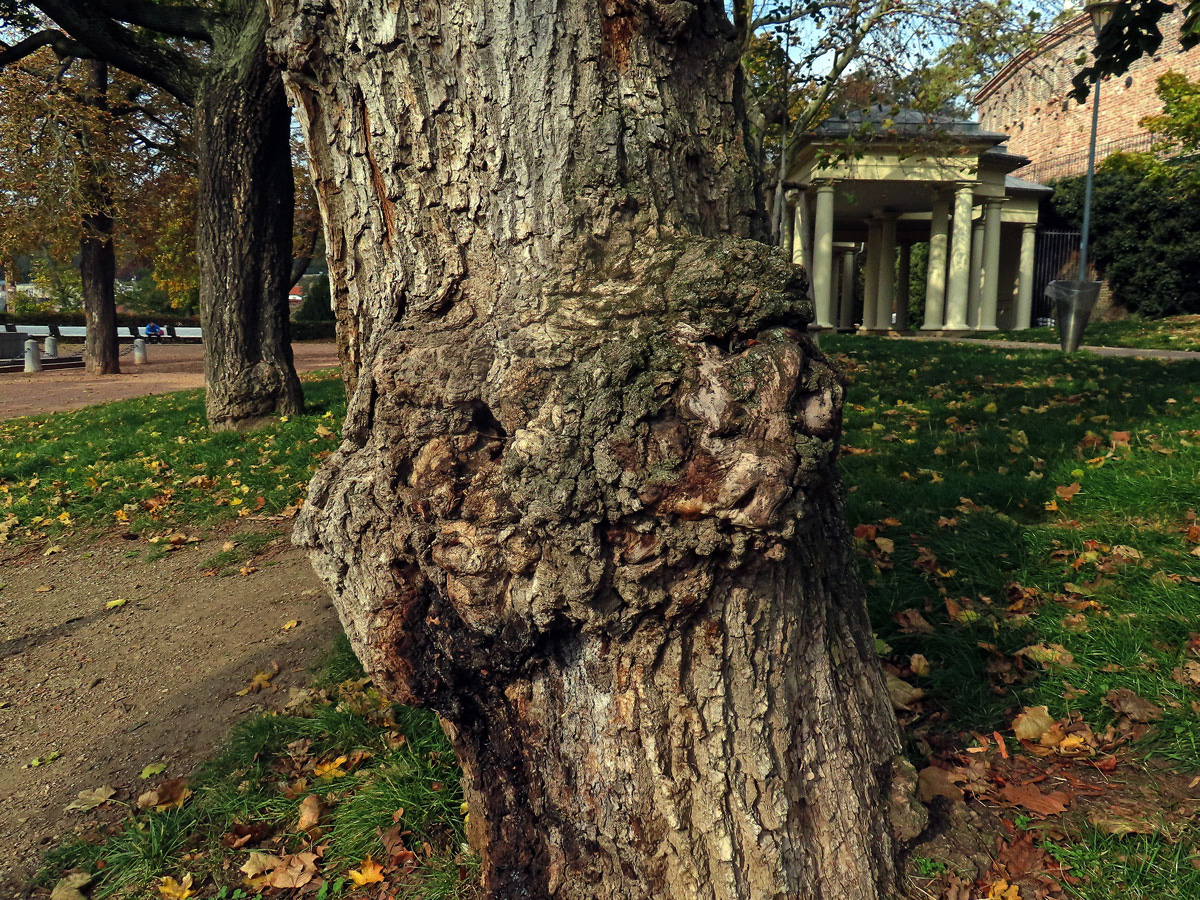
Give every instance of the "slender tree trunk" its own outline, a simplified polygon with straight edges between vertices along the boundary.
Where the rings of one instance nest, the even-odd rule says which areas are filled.
[[[108,174],[102,157],[93,151],[87,133],[81,135],[83,142],[85,181],[83,188],[88,200],[89,211],[83,216],[81,244],[81,278],[86,329],[84,356],[87,371],[94,375],[120,374],[119,351],[116,327],[115,294],[115,258],[111,193],[107,181]],[[106,62],[94,59],[85,61],[88,70],[87,103],[103,112],[107,109],[108,72]]]
[[[289,142],[290,115],[279,73],[268,63],[264,41],[267,19],[263,0],[240,0],[225,26],[233,31],[219,33],[196,104],[199,169],[198,245],[201,273],[200,298],[205,343],[206,401],[208,420],[213,429],[252,427],[266,417],[299,412],[303,407],[303,393],[294,368],[290,342],[287,298],[292,261],[293,186]]]
[[[737,43],[718,0],[537,0],[514,8],[469,0],[273,0],[275,36],[312,154],[340,323],[351,342],[356,382],[342,443],[315,479],[297,531],[334,596],[351,641],[368,668],[399,699],[439,711],[464,769],[472,840],[490,897],[628,900],[881,900],[896,895],[890,794],[905,798],[898,739],[845,533],[836,464],[843,387],[804,330],[813,313],[796,268],[760,241],[767,230],[746,156]]]

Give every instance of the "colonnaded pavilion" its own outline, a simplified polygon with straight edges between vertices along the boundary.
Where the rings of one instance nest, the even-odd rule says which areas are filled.
[[[1033,306],[1035,240],[1039,203],[1052,189],[1013,176],[1028,160],[1005,150],[1006,135],[982,130],[977,123],[905,110],[890,112],[878,107],[865,113],[829,119],[802,137],[785,185],[788,210],[783,244],[809,273],[818,327],[828,329],[874,331],[909,330],[909,303],[913,245],[928,243],[923,331],[954,333],[1030,327]]]

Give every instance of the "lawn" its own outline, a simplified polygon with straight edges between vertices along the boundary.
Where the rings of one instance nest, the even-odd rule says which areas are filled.
[[[1094,321],[1087,326],[1083,341],[1084,345],[1097,346],[1200,351],[1200,315],[1187,315],[1157,319],[1144,319],[1134,316],[1115,321]],[[979,339],[1002,339],[1057,344],[1059,339],[1056,329],[1043,327],[975,335]]]
[[[1140,772],[1170,775],[1200,770],[1200,548],[1200,364],[1000,351],[966,344],[929,344],[847,336],[822,339],[823,348],[840,359],[849,379],[843,453],[848,519],[858,549],[878,644],[892,680],[918,690],[900,711],[907,751],[917,768],[973,759],[991,766],[985,794],[1018,762],[1083,767],[1118,787],[1139,787]],[[184,900],[186,876],[198,897],[292,896],[263,877],[286,878],[287,865],[316,887],[318,900],[372,883],[377,860],[400,897],[468,897],[475,864],[462,851],[461,797],[451,755],[432,718],[385,703],[359,676],[343,645],[309,692],[280,714],[247,721],[233,737],[228,752],[190,782],[191,795],[181,806],[133,811],[123,824],[56,851],[42,877],[47,885],[72,864],[93,873],[100,893],[129,892]],[[202,427],[202,401],[196,393],[117,404],[0,427],[6,445],[0,469],[12,540],[66,539],[65,531],[108,524],[155,529],[242,513],[248,505],[275,512],[293,508],[311,469],[330,448],[343,409],[339,384],[331,379],[310,385],[315,410],[250,435],[208,435]],[[1012,806],[1002,813],[1015,834],[1030,833],[1038,852],[1057,867],[1067,896],[1099,900],[1200,897],[1200,829],[1151,797],[1134,808],[1125,796],[1104,815],[1073,819]],[[1019,745],[1012,727],[1016,714],[1045,706],[1046,726]],[[1093,783],[1088,798],[1063,795],[1074,809],[1108,801]],[[946,875],[942,860],[921,857],[918,871]],[[308,796],[316,797],[317,821],[301,821]],[[217,480],[201,490],[187,484],[196,475]],[[994,882],[980,893],[1012,900]],[[273,854],[275,862],[249,857],[254,848]],[[1077,777],[1052,768],[1050,780]],[[324,854],[305,863],[306,848]]]

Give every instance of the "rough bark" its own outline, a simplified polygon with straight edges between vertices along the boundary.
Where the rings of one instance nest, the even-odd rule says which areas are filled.
[[[84,359],[88,373],[97,375],[120,374],[119,349],[116,326],[115,293],[115,257],[111,193],[107,181],[108,173],[103,159],[96,157],[83,134],[84,193],[87,199],[88,212],[83,216],[81,242],[81,279],[86,328]],[[103,60],[85,60],[89,72],[86,100],[90,105],[102,110],[107,109],[108,66]]]
[[[302,389],[294,368],[290,343],[287,294],[291,285],[293,192],[289,137],[290,116],[280,75],[268,62],[264,40],[268,14],[261,0],[241,0],[216,30],[212,55],[196,98],[199,170],[198,249],[201,270],[200,299],[205,342],[206,406],[210,428],[219,429],[251,427],[267,416],[300,412],[303,406]]]
[[[482,855],[485,888],[494,897],[690,900],[880,900],[896,892],[891,808],[899,745],[845,531],[835,464],[843,386],[805,333],[813,314],[798,270],[758,240],[766,231],[747,160],[735,37],[717,0],[536,0],[503,8],[482,0],[271,0],[277,48],[305,130],[326,227],[327,254],[352,393],[342,445],[318,473],[297,526],[361,659],[398,699],[438,710],[464,767],[472,844]]]

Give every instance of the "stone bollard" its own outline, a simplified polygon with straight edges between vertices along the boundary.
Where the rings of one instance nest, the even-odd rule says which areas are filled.
[[[24,373],[33,373],[42,371],[42,367],[37,340],[30,339],[25,342],[25,358]]]
[[[144,339],[138,338],[133,343],[133,361],[135,365],[143,365],[147,363],[146,346]]]
[[[49,358],[58,358],[58,341],[56,337],[50,334],[45,340],[45,356]]]

